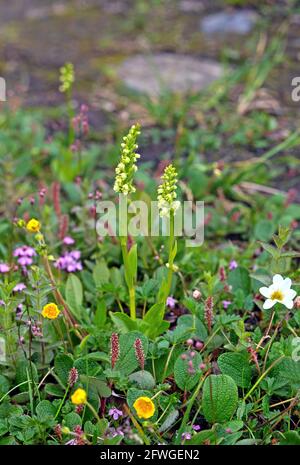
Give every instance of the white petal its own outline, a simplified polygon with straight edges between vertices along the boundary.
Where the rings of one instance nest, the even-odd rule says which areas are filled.
[[[269,309],[273,307],[275,305],[276,301],[271,299],[268,299],[264,302],[263,307],[265,309]]]
[[[291,309],[293,308],[294,304],[293,300],[288,299],[290,298],[286,298],[281,302],[284,306],[285,305],[286,308]]]
[[[269,298],[271,296],[272,290],[269,289],[271,288],[265,287],[261,287],[259,290],[259,291],[264,297]]]
[[[291,289],[289,289],[289,290],[285,292],[285,297],[291,300],[292,300],[296,297],[297,293],[295,290]]]
[[[292,284],[292,282],[290,278],[285,278],[282,284],[282,288],[286,290],[290,289],[290,288]]]
[[[283,277],[279,274],[277,274],[273,276],[273,284],[278,287],[279,286],[281,287],[283,281]]]

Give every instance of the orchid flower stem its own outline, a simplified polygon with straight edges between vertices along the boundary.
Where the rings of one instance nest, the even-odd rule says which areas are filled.
[[[174,252],[173,254],[175,240],[174,227],[174,212],[172,209],[170,212],[170,230],[168,256],[168,268],[167,281],[164,281],[159,293],[159,302],[166,305],[167,298],[169,295],[171,290],[174,267]]]
[[[121,247],[122,253],[125,270],[126,283],[127,283],[129,295],[129,302],[130,316],[132,320],[136,320],[136,316],[135,295],[135,289],[131,277],[128,260],[127,242],[127,238],[126,236],[122,236],[120,237]]]
[[[170,212],[170,228],[169,249],[169,256],[168,263],[169,267],[168,271],[167,284],[166,298],[167,298],[171,289],[173,272],[173,267],[174,259],[173,255],[174,241],[174,213],[172,209]]]

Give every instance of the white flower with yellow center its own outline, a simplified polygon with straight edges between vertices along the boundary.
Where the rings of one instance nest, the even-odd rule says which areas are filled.
[[[283,304],[287,309],[292,309],[294,304],[293,300],[297,293],[291,287],[292,283],[290,278],[283,278],[281,275],[277,274],[273,276],[273,283],[268,287],[261,287],[259,290],[262,295],[266,298],[266,300],[263,305],[263,309],[269,309],[273,307],[277,302]]]

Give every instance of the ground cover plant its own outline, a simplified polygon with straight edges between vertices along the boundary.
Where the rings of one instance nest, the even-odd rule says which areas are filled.
[[[58,444],[79,445],[299,445],[300,343],[300,287],[299,176],[299,133],[293,114],[282,118],[279,112],[269,111],[270,97],[263,92],[269,76],[284,59],[285,28],[274,38],[263,37],[254,44],[254,58],[234,63],[223,77],[202,92],[181,96],[164,90],[157,99],[121,91],[119,112],[109,115],[107,126],[99,131],[91,121],[91,108],[85,103],[76,104],[76,67],[68,61],[57,72],[56,79],[64,104],[54,108],[27,109],[15,101],[1,107],[0,186],[0,445]],[[177,235],[176,224],[185,201],[189,201],[195,214],[196,201],[204,201],[205,208],[199,225],[205,240],[196,243],[197,233]],[[156,202],[156,221],[166,222],[167,234],[151,234],[151,202]],[[128,107],[129,117],[122,121],[121,106]],[[126,217],[115,215],[123,205],[127,212]],[[160,148],[159,157],[146,155]],[[228,152],[243,155],[228,158]]]

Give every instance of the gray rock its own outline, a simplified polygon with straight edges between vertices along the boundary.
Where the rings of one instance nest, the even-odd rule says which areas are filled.
[[[200,91],[217,79],[222,76],[222,66],[218,63],[210,60],[198,59],[189,56],[176,54],[162,53],[164,54],[146,55],[137,55],[129,58],[122,63],[118,70],[119,76],[128,87],[135,91],[145,93],[151,96],[156,96],[165,90],[181,93],[195,92]]]
[[[239,11],[225,12],[221,12],[209,15],[205,17],[201,20],[200,26],[203,33],[208,34],[237,34],[244,35],[249,33],[255,24],[258,18],[258,15],[254,11],[250,10],[241,10]]]

